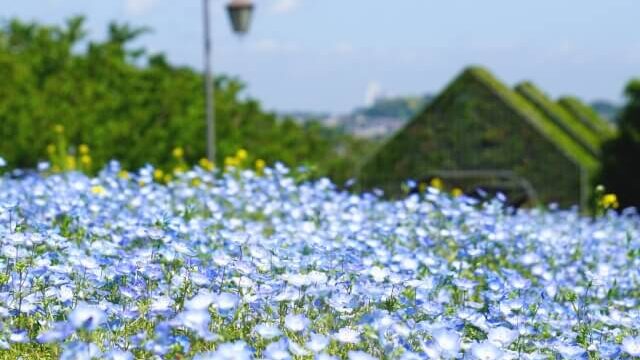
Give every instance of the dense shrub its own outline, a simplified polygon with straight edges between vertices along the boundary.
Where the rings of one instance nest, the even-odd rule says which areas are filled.
[[[607,189],[618,194],[622,206],[640,206],[640,170],[638,157],[640,156],[640,80],[634,80],[629,83],[625,91],[628,101],[618,121],[619,130],[616,138],[604,144],[601,179]]]

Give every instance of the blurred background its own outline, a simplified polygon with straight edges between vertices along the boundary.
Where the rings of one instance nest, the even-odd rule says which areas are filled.
[[[632,0],[621,0],[605,4],[594,0],[516,2],[503,0],[473,1],[255,0],[249,34],[240,37],[232,31],[226,8],[228,1],[211,0],[212,65],[215,76],[216,166],[253,166],[281,161],[292,167],[307,166],[315,176],[329,176],[340,185],[353,178],[360,189],[382,187],[390,194],[410,191],[440,179],[447,190],[469,192],[481,187],[498,192],[524,193],[528,201],[588,204],[600,183],[619,196],[622,205],[640,205],[640,184],[635,156],[640,154],[640,87],[633,77],[640,76],[640,38],[635,30],[640,4]],[[6,3],[0,12],[0,154],[12,168],[32,168],[48,160],[53,170],[80,169],[94,173],[112,158],[133,170],[149,162],[169,174],[194,163],[206,166],[205,103],[203,92],[203,2],[159,0],[25,0]],[[551,179],[535,175],[541,172],[552,174],[571,173],[560,190],[544,190]],[[542,144],[527,152],[513,144],[529,142]],[[485,154],[471,159],[466,153]]]

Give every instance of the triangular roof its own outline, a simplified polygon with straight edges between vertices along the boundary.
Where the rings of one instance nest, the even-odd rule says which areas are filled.
[[[576,97],[569,96],[565,96],[558,99],[558,104],[564,108],[564,109],[590,129],[592,133],[599,137],[603,141],[610,139],[616,135],[616,129],[615,125],[601,117],[594,109],[584,103]]]
[[[572,136],[555,122],[543,114],[540,110],[524,97],[508,87],[491,74],[489,71],[482,67],[473,66],[464,70],[463,73],[442,93],[444,94],[454,87],[457,82],[470,77],[483,85],[501,99],[503,103],[517,113],[544,136],[548,139],[566,156],[579,166],[591,172],[596,170],[598,166],[598,160],[584,145],[577,141],[575,136]],[[424,111],[428,111],[429,107],[438,102],[436,100]]]
[[[519,84],[515,87],[515,91],[526,99],[542,114],[562,129],[576,142],[594,156],[599,156],[601,144],[601,139],[598,135],[593,133],[589,127],[551,99],[531,82],[526,81]]]

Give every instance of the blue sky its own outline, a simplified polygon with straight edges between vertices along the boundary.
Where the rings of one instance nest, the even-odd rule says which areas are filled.
[[[369,95],[408,95],[438,92],[468,64],[482,64],[511,85],[525,79],[532,80],[551,95],[574,94],[587,100],[604,99],[620,102],[625,83],[633,76],[640,76],[640,36],[637,25],[640,4],[639,0],[547,0],[525,1],[501,0],[256,0],[257,8],[251,33],[240,40],[230,32],[222,0],[213,0],[215,70],[238,76],[248,83],[248,94],[258,99],[269,109],[344,112],[363,104]],[[16,17],[57,24],[73,14],[86,14],[92,38],[103,38],[107,22],[114,19],[151,27],[154,31],[140,40],[149,50],[165,52],[172,62],[202,68],[201,0],[13,0],[5,2],[0,10],[0,18]]]

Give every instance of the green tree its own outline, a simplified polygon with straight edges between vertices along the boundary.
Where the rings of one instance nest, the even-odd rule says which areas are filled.
[[[148,30],[115,23],[109,24],[107,40],[99,42],[87,40],[83,17],[71,18],[64,26],[49,26],[12,20],[0,28],[0,140],[0,153],[12,167],[32,167],[47,155],[47,147],[56,142],[56,135],[52,130],[57,123],[63,125],[68,144],[87,144],[90,148],[95,170],[111,159],[118,159],[126,168],[134,169],[149,163],[167,168],[173,160],[171,154],[174,147],[183,147],[185,160],[194,164],[205,155],[203,81],[200,73],[192,68],[171,65],[162,54],[148,54],[144,48],[131,48],[130,43]],[[264,111],[258,101],[245,98],[243,83],[235,78],[223,76],[215,78],[216,130],[218,137],[216,162],[220,164],[240,148],[247,149],[252,160],[262,159],[269,163],[281,161],[290,166],[303,164],[314,165],[322,175],[332,175],[337,181],[347,178],[352,165],[359,157],[357,152],[366,149],[362,142],[332,132],[314,123],[302,126],[289,119],[281,119],[273,113]]]
[[[621,206],[640,206],[640,163],[639,159],[640,155],[640,78],[630,82],[627,86],[625,92],[627,103],[622,111],[618,121],[619,132],[616,138],[606,143],[603,148],[603,155],[601,179],[607,190],[618,195]]]

